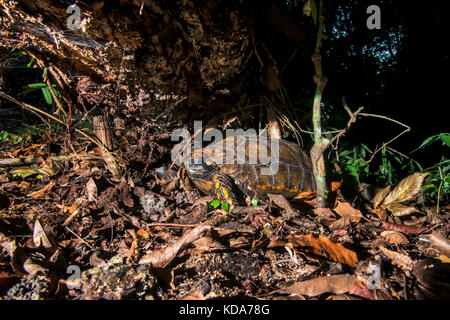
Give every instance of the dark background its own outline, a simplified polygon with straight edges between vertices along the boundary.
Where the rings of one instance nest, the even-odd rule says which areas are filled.
[[[324,125],[339,128],[345,126],[348,116],[342,107],[341,98],[345,97],[350,108],[354,111],[361,106],[365,106],[365,112],[383,115],[401,122],[411,127],[411,131],[403,135],[389,146],[407,155],[419,146],[426,137],[449,131],[447,111],[448,107],[447,97],[448,87],[448,54],[447,43],[449,26],[447,6],[444,1],[425,2],[395,1],[335,0],[337,1],[325,1],[326,33],[330,38],[324,42],[323,53],[324,72],[328,79],[324,99]],[[377,144],[388,141],[404,130],[401,126],[385,120],[370,118],[361,118],[346,135],[345,143],[359,142],[367,145],[373,150]],[[312,65],[296,56],[281,75],[283,83],[290,88],[290,93],[297,92],[304,95],[303,88],[311,94],[315,88],[310,75],[314,73]],[[287,61],[295,48],[295,43],[290,47],[283,38],[276,34],[276,30],[261,23],[264,42],[271,48],[276,61]],[[309,39],[315,39],[315,31],[310,27],[311,23],[302,14],[303,1],[279,2],[286,6],[292,16],[308,35]],[[424,168],[439,161],[446,149],[439,142],[422,151],[414,152],[414,156]],[[369,16],[365,11],[369,5],[378,5],[381,10],[381,30],[369,30],[366,26],[366,21]],[[310,46],[314,48],[315,42],[311,40]]]

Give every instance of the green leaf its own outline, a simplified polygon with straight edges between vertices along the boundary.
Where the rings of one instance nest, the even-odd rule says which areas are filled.
[[[419,147],[415,149],[412,151],[410,152],[412,153],[416,151],[424,148],[432,143],[438,139],[439,139],[439,135],[436,135],[429,137],[424,140]]]
[[[251,202],[252,206],[257,206],[258,205],[258,201],[256,199],[252,199]]]
[[[318,14],[316,2],[315,0],[310,0],[311,9],[311,13],[313,20],[313,25],[316,26],[317,22],[317,16]]]
[[[220,205],[220,201],[217,199],[215,199],[211,201],[209,205],[215,209],[219,207]]]
[[[24,87],[33,88],[44,88],[48,86],[46,84],[41,82],[42,83],[34,83],[28,84]]]
[[[27,66],[29,69],[32,65],[34,61],[34,57],[32,57],[31,60],[27,65]]]
[[[1,137],[2,141],[6,141],[9,136],[9,132],[5,131],[4,132],[3,130],[2,135]]]
[[[371,153],[373,153],[370,148],[369,148],[364,144],[361,143],[360,146],[368,152]]]
[[[439,137],[441,140],[444,146],[445,145],[449,147],[450,147],[450,134],[446,133],[443,133],[439,135]]]
[[[358,170],[358,168],[354,166],[350,165],[347,165],[346,168],[350,173],[352,175],[356,177],[357,178],[359,177]]]
[[[47,104],[51,105],[52,103],[53,105],[53,100],[52,96],[50,92],[50,89],[47,87],[41,89]]]
[[[222,208],[227,211],[229,211],[229,203],[227,202],[225,202],[222,204]]]

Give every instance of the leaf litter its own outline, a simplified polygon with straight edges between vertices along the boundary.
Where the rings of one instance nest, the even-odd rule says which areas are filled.
[[[183,171],[176,168],[165,179],[158,178],[158,168],[166,164],[171,149],[170,134],[177,124],[167,125],[134,123],[117,114],[114,123],[123,123],[129,133],[116,129],[116,138],[121,141],[114,155],[101,150],[86,139],[72,136],[72,147],[80,152],[74,156],[64,156],[64,149],[58,154],[46,154],[48,144],[64,145],[63,138],[52,136],[53,141],[41,141],[32,145],[1,145],[1,158],[26,158],[28,165],[17,167],[0,167],[0,249],[0,294],[3,299],[172,299],[198,300],[222,298],[283,299],[294,297],[305,299],[433,299],[449,297],[449,206],[443,203],[437,213],[432,201],[426,205],[417,203],[415,198],[427,174],[417,173],[405,178],[396,186],[388,186],[377,193],[370,203],[349,201],[338,193],[340,183],[333,183],[333,205],[326,209],[316,209],[314,195],[290,201],[281,196],[272,195],[245,208],[237,208],[235,216],[209,206],[211,199],[192,187]],[[124,172],[116,159],[128,159]],[[73,267],[80,277],[68,277]],[[36,157],[56,160],[41,162]]]

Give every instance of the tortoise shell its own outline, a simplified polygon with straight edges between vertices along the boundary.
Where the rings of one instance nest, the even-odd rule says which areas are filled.
[[[205,164],[201,171],[190,170],[194,165],[190,161],[186,166],[193,181],[199,188],[207,193],[215,189],[212,184],[216,183],[212,177],[217,175],[213,173],[219,171],[231,178],[241,191],[253,197],[270,193],[282,194],[287,197],[293,197],[303,192],[315,191],[315,181],[310,157],[296,144],[284,140],[272,139],[258,139],[241,136],[232,136],[205,147],[200,151],[203,158],[203,162],[195,161],[199,156],[199,152],[194,152],[194,162]]]

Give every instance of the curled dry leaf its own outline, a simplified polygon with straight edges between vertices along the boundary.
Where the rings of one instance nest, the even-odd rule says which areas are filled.
[[[450,241],[442,236],[435,232],[433,232],[430,236],[430,240],[431,246],[438,250],[442,254],[450,258]]]
[[[386,207],[396,202],[400,202],[414,199],[414,198],[420,189],[424,179],[429,173],[415,173],[401,180],[399,184],[388,194],[384,200],[382,205]]]
[[[419,234],[427,230],[427,228],[422,227],[420,228],[413,226],[402,225],[385,222],[384,222],[382,226],[382,228],[388,231],[396,231],[408,234]]]
[[[398,245],[403,244],[408,244],[409,242],[407,238],[402,234],[398,232],[394,231],[385,231],[381,233],[381,237],[388,242],[392,244]]]
[[[52,181],[44,187],[32,193],[28,194],[28,197],[30,197],[34,199],[42,198],[44,196],[45,192],[51,189],[55,186],[55,182],[53,181]]]
[[[378,207],[383,201],[388,194],[389,194],[390,190],[390,186],[387,186],[376,194],[373,200],[373,204],[374,208],[378,208]]]
[[[413,269],[414,264],[412,259],[408,256],[404,254],[401,254],[397,252],[393,251],[381,246],[380,249],[392,262],[395,265],[407,271],[412,271]]]
[[[86,191],[89,203],[90,202],[95,202],[97,198],[97,186],[95,182],[92,177],[91,177],[86,184]]]
[[[399,203],[394,203],[387,207],[387,209],[395,216],[404,216],[417,212],[422,212],[420,211],[414,207],[406,205]]]
[[[139,264],[151,264],[155,268],[163,268],[169,264],[176,256],[178,253],[188,245],[202,237],[205,233],[211,230],[211,226],[205,225],[201,225],[188,231],[181,237],[173,243],[162,249],[153,251],[148,254],[144,256],[140,259]]]
[[[295,283],[292,286],[278,290],[277,293],[285,293],[298,295],[313,296],[317,296],[328,292],[336,294],[340,294],[345,293],[350,291],[354,288],[355,284],[355,276],[346,274],[340,274],[336,275],[318,277],[313,279]]]
[[[343,263],[355,268],[358,261],[357,256],[355,252],[346,248],[339,243],[335,243],[327,238],[316,238],[311,235],[292,235],[282,239],[274,238],[268,246],[270,248],[280,246],[285,246],[289,247],[298,246],[305,248],[317,255],[322,256],[333,261]]]
[[[52,250],[56,247],[53,235],[51,231],[49,230],[45,230],[42,226],[38,219],[35,223],[34,225],[33,240],[36,247],[41,247]]]

